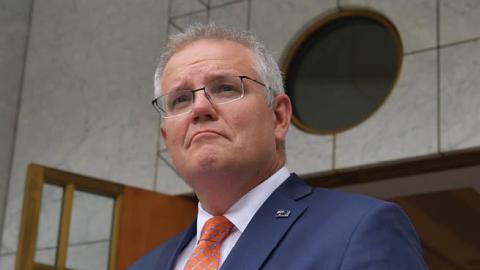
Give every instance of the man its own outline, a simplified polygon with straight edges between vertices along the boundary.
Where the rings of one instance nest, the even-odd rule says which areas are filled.
[[[289,98],[284,94],[281,74],[275,60],[255,38],[247,33],[233,31],[211,25],[194,26],[170,39],[156,72],[155,83],[156,98],[153,103],[163,117],[161,134],[177,170],[195,192],[199,200],[198,217],[186,231],[146,255],[129,269],[276,269],[426,269],[418,240],[413,228],[405,214],[393,204],[362,196],[342,193],[307,186],[294,174],[290,174],[284,166],[286,159],[284,143],[290,121],[292,110]]]

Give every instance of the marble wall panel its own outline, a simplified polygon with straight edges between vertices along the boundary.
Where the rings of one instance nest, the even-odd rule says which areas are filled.
[[[215,8],[210,10],[209,22],[214,22],[218,25],[221,25],[229,27],[240,30],[246,30],[248,27],[248,12],[249,12],[248,8],[249,6],[247,1],[242,1],[237,3],[226,5],[219,8]]]
[[[90,242],[102,240],[109,240],[111,237],[111,232],[113,217],[114,203],[114,199],[110,197],[101,196],[94,194],[75,190],[74,195],[72,213],[70,227],[69,244],[71,245],[86,242]]]
[[[453,46],[441,49],[440,53],[441,57],[441,68],[440,72],[441,76],[441,146],[441,151],[449,151],[476,147],[480,147],[480,50],[480,41],[476,41]]]
[[[266,43],[268,49],[272,50],[278,61],[287,50],[287,45],[294,41],[295,36],[300,34],[306,25],[310,23],[324,14],[333,12],[337,10],[337,0],[290,0],[274,1],[252,0],[251,5],[250,29]]]
[[[399,79],[390,96],[379,110],[364,122],[350,130],[337,135],[336,144],[336,169],[344,168],[419,156],[436,153],[438,144],[437,125],[437,60],[435,50],[404,57],[402,70]]]
[[[56,248],[43,248],[39,249],[36,249],[35,254],[34,260],[36,263],[40,263],[48,265],[55,265],[56,255]]]
[[[471,39],[480,38],[480,1],[476,0],[458,0],[454,1],[444,0],[440,0],[440,44],[442,45]]]
[[[204,24],[208,23],[208,12],[206,11],[200,11],[198,12],[173,18],[172,19],[172,24],[176,25],[175,26],[173,30],[171,26],[171,29],[174,31],[170,31],[171,35],[179,31],[182,32],[186,29],[189,25],[198,23],[199,24]]]
[[[392,21],[400,33],[404,48],[404,52],[410,52],[428,48],[432,48],[436,46],[436,40],[437,0],[400,1],[392,0],[340,0],[341,6],[348,9],[370,9],[380,13]]]
[[[182,178],[176,171],[174,166],[171,161],[170,157],[167,152],[163,152],[159,154],[159,158],[157,168],[157,174],[156,185],[155,190],[162,193],[175,195],[176,194],[182,194],[193,193],[192,189],[188,186]]]
[[[16,200],[10,199],[12,187],[12,185],[10,185],[9,189],[7,205],[4,218],[4,224],[2,234],[2,241],[0,251],[0,256],[8,254],[15,254],[18,238],[18,234],[20,226],[21,206],[21,198]],[[24,193],[17,193],[17,197],[18,196],[22,195]]]
[[[37,249],[48,248],[56,248],[58,241],[58,234],[60,226],[61,214],[62,209],[63,191],[64,189],[61,187],[47,184],[43,187],[41,204],[40,211],[40,215],[36,247]]]
[[[247,0],[209,0],[209,6],[212,7],[216,7],[226,5],[233,3],[237,3],[245,1],[249,1]]]
[[[181,33],[183,30],[184,29],[174,24],[170,23],[168,29],[168,31],[169,35],[174,34]]]
[[[332,136],[323,136],[306,133],[296,127],[292,124],[289,129],[286,140],[287,164],[286,164],[290,171],[299,174],[307,174],[327,171],[333,169],[333,147]]]
[[[247,0],[209,0],[209,6],[210,8],[214,8],[220,6],[229,5],[227,4],[237,3],[245,1],[249,1]]]
[[[68,252],[66,266],[70,269],[87,269],[104,270],[108,269],[109,252],[109,248],[110,242],[108,241],[93,242],[95,243],[76,245],[70,245],[68,248]]]
[[[205,3],[209,1],[203,0],[171,0],[171,9],[170,16],[177,16],[194,12],[201,11],[206,11],[207,7]]]
[[[0,93],[0,233],[2,230],[3,220],[8,186],[9,174],[11,166],[12,154],[15,132],[14,128],[16,121],[18,109],[18,101],[21,90],[21,82],[28,31],[28,22],[30,7],[30,1],[26,0],[3,0],[0,9]]]
[[[13,270],[15,265],[15,260],[16,258],[14,254],[12,255],[6,255],[0,256],[0,269],[9,270]]]
[[[36,2],[34,12],[18,128],[5,224],[3,235],[2,252],[13,252],[16,248],[23,190],[27,163],[34,162],[70,171],[150,189],[154,189],[154,181],[158,124],[156,115],[149,105],[152,95],[152,75],[158,50],[164,41],[167,27],[167,1],[161,1],[105,1],[85,2],[52,0]]]

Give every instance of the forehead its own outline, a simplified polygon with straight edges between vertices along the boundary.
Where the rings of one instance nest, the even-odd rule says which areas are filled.
[[[252,51],[243,45],[232,41],[212,39],[203,39],[194,42],[182,48],[173,55],[167,63],[164,70],[162,78],[162,89],[172,89],[177,85],[194,84],[199,84],[204,83],[212,77],[225,74],[234,75],[245,75],[254,76],[254,57]]]

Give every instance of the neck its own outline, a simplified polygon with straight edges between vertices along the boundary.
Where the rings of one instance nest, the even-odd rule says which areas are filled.
[[[260,170],[256,171],[252,170],[240,170],[236,172],[231,171],[223,173],[216,172],[215,175],[211,175],[202,179],[198,179],[194,182],[200,184],[192,186],[203,208],[212,215],[222,215],[247,193],[261,183],[267,179],[281,168],[284,164],[284,162],[279,162],[269,169],[264,171]]]

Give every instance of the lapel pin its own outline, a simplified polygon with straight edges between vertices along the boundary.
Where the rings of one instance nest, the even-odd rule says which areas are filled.
[[[288,218],[291,212],[290,210],[277,210],[275,216],[277,218]]]

